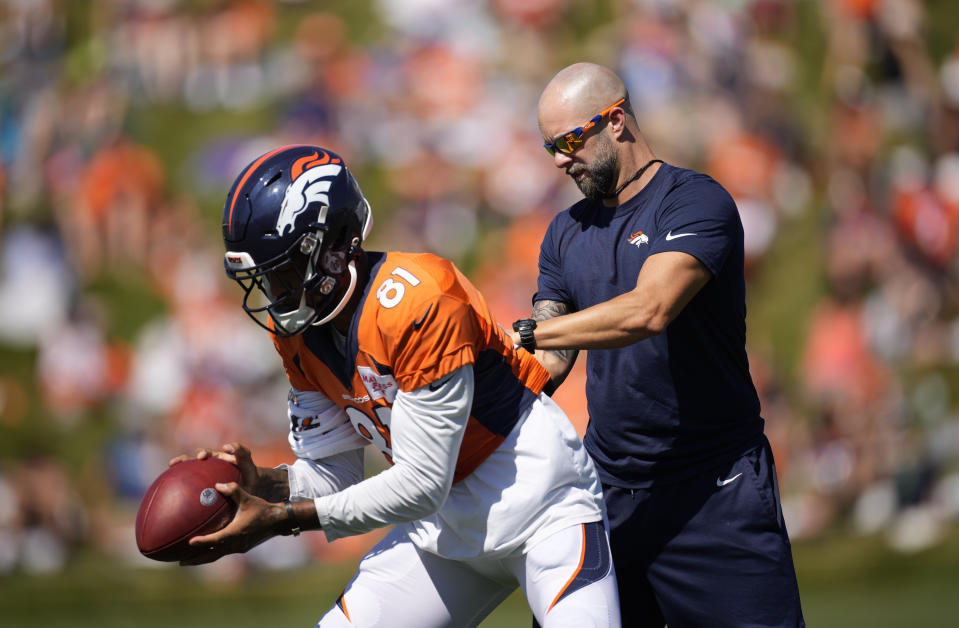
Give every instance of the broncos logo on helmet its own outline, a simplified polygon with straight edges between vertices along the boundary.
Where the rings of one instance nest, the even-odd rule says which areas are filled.
[[[288,231],[293,232],[296,218],[306,210],[310,203],[317,202],[325,206],[329,206],[329,198],[327,194],[334,180],[343,169],[338,158],[331,158],[329,154],[324,152],[321,157],[319,153],[315,152],[297,160],[291,170],[292,183],[286,190],[276,226],[277,233],[282,236]]]

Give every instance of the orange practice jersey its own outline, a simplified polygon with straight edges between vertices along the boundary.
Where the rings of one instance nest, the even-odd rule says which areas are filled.
[[[368,284],[346,335],[346,357],[338,352],[328,325],[313,327],[301,334],[288,338],[274,337],[274,343],[281,356],[291,385],[299,391],[319,391],[344,409],[356,430],[391,459],[390,410],[397,391],[411,391],[433,383],[465,364],[473,364],[475,390],[468,424],[457,461],[454,482],[468,475],[495,450],[539,394],[549,377],[547,371],[526,350],[514,350],[510,338],[494,321],[481,294],[451,262],[433,255],[392,252],[369,254],[372,267]]]

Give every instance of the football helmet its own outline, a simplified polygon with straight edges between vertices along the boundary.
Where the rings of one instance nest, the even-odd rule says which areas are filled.
[[[322,325],[333,319],[349,301],[357,282],[356,260],[362,252],[360,246],[373,226],[370,205],[340,156],[324,148],[304,144],[278,148],[259,157],[241,171],[228,193],[223,213],[222,232],[226,248],[225,265],[227,275],[244,289],[243,308],[260,325],[281,337],[299,334],[311,325]]]

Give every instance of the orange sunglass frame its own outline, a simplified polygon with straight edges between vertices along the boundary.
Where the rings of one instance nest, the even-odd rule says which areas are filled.
[[[599,113],[583,125],[561,135],[557,139],[550,143],[544,143],[544,147],[551,156],[554,155],[557,150],[564,154],[570,154],[576,150],[582,145],[584,141],[583,137],[586,132],[595,126],[607,115],[615,108],[625,103],[627,99],[624,97]]]

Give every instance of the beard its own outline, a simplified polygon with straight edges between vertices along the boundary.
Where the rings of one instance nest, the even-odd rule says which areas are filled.
[[[574,180],[585,197],[592,200],[602,200],[609,195],[614,186],[618,176],[618,162],[610,142],[604,142],[601,147],[594,162],[590,164],[575,164],[566,171]],[[586,173],[581,181],[574,178],[581,173]]]

